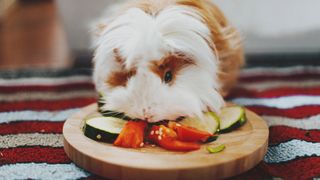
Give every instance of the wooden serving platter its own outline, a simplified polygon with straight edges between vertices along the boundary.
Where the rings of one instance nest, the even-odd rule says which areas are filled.
[[[217,141],[203,145],[201,149],[197,151],[187,152],[173,152],[164,150],[158,147],[153,147],[149,146],[139,149],[128,149],[116,147],[111,144],[97,142],[84,136],[82,131],[83,121],[85,117],[97,111],[97,105],[93,104],[84,108],[66,121],[63,128],[64,144],[65,152],[72,161],[79,166],[95,174],[112,179],[150,179],[154,180],[159,179],[172,180],[181,179],[221,179],[237,175],[252,168],[262,160],[267,150],[268,138],[269,131],[265,121],[251,111],[246,110],[248,121],[241,128],[229,133],[220,135]],[[216,145],[224,143],[226,147],[225,151],[215,154],[209,154],[206,150],[207,145]]]

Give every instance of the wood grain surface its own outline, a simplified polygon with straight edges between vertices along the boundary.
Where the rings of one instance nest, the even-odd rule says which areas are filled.
[[[82,131],[83,119],[89,115],[97,111],[97,105],[94,104],[84,108],[66,121],[63,128],[64,142],[64,148],[69,158],[79,166],[95,174],[113,179],[163,179],[167,180],[174,179],[220,179],[237,175],[252,168],[260,162],[265,154],[267,149],[268,137],[269,131],[265,121],[251,111],[246,110],[248,121],[241,128],[229,133],[220,135],[217,141],[203,145],[201,149],[197,151],[181,153],[182,152],[172,152],[156,147],[149,146],[139,149],[128,149],[116,147],[111,144],[96,142],[84,136]],[[226,145],[226,149],[220,153],[214,154],[209,154],[206,150],[206,146],[210,145],[214,146],[222,143]]]

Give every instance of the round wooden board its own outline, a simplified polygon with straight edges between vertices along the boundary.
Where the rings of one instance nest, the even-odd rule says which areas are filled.
[[[234,131],[229,133],[220,135],[217,141],[210,143],[212,146],[225,143],[226,149],[218,154],[209,154],[206,150],[207,144],[203,145],[201,149],[197,151],[183,153],[179,152],[170,152],[157,147],[146,147],[139,149],[128,149],[116,147],[111,144],[96,142],[84,136],[82,131],[83,119],[89,115],[97,111],[97,105],[93,104],[84,108],[66,121],[63,128],[64,142],[64,149],[69,158],[77,165],[95,174],[112,179],[163,179],[167,180],[174,179],[220,179],[237,175],[252,168],[262,160],[266,152],[268,143],[268,127],[264,120],[251,111],[246,110],[248,120],[245,125]]]

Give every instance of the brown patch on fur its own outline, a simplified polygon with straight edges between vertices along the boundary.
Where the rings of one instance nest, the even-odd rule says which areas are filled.
[[[125,62],[123,58],[121,56],[118,49],[116,48],[114,49],[113,50],[113,51],[116,62],[120,64],[123,69],[124,69],[124,62]]]
[[[144,11],[144,12],[153,16],[155,16],[162,10],[166,7],[175,3],[175,1],[173,0],[138,0],[140,1],[130,2],[127,7],[128,8],[132,7],[136,7]]]
[[[94,31],[94,35],[97,36],[101,36],[103,31],[107,28],[107,25],[102,23],[101,23],[97,25],[95,30]]]
[[[177,53],[175,54],[170,54],[158,61],[153,61],[150,66],[150,70],[159,76],[160,80],[161,78],[163,82],[164,81],[164,77],[166,72],[171,71],[173,76],[173,78],[171,82],[168,84],[172,84],[174,81],[178,73],[183,69],[189,66],[190,65],[195,64],[192,59],[189,58],[181,54]]]
[[[129,70],[125,69],[124,60],[119,53],[119,51],[116,47],[113,51],[114,53],[115,60],[121,67],[119,71],[116,71],[111,73],[106,81],[107,84],[113,87],[123,86],[124,87],[126,86],[127,82],[130,78],[136,74],[136,70],[137,69],[133,68]]]
[[[123,70],[125,71],[114,72],[110,74],[106,82],[109,85],[113,87],[117,87],[121,86],[125,87],[127,85],[127,81],[133,76],[136,74],[136,70],[134,69],[133,69],[129,71]]]
[[[211,42],[214,42],[210,46],[215,53],[218,58],[220,67],[219,68],[218,78],[222,85],[220,92],[225,97],[237,81],[240,68],[244,65],[243,45],[242,45],[240,36],[237,30],[233,27],[230,24],[218,7],[213,4],[207,0],[176,0],[177,4],[179,4],[193,7],[200,13],[205,21],[211,32]]]

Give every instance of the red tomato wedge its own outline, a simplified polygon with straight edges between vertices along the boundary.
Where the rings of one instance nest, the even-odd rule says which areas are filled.
[[[153,125],[155,126],[152,126],[151,130],[148,136],[149,140],[163,148],[168,150],[175,151],[191,151],[200,149],[200,144],[199,144],[195,142],[184,142],[177,140],[177,136],[176,132],[171,129],[164,126],[163,125],[157,126]]]
[[[118,146],[126,148],[138,148],[143,146],[144,138],[144,133],[147,126],[147,123],[144,121],[128,121],[121,131],[114,143],[115,146]]]
[[[181,141],[192,142],[205,142],[209,137],[213,136],[213,134],[190,127],[174,122],[169,122],[168,124],[169,128],[173,129],[177,134],[177,139]]]

